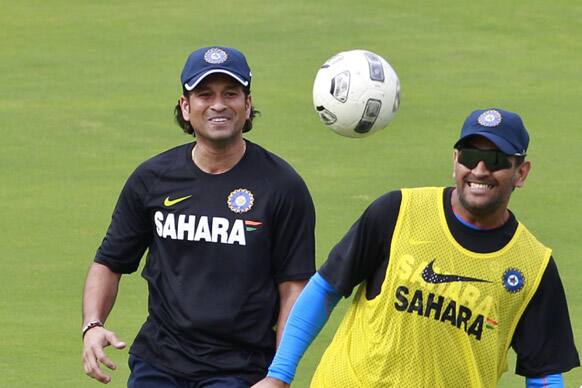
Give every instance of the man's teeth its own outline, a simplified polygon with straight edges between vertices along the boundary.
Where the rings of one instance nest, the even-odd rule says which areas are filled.
[[[211,121],[216,122],[224,122],[228,120],[225,118],[220,117],[218,118],[212,118]]]
[[[492,185],[479,183],[469,182],[468,184],[470,188],[479,189],[490,189],[493,187]]]

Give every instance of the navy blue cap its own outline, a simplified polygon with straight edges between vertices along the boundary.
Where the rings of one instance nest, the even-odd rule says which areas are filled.
[[[508,155],[525,156],[529,143],[529,135],[520,116],[516,113],[511,112],[496,108],[489,108],[491,109],[477,110],[473,111],[466,119],[461,130],[460,139],[455,143],[455,148],[462,143],[468,138],[476,135],[485,137],[494,143],[500,151]]]
[[[223,73],[229,75],[240,83],[246,88],[250,89],[252,75],[244,54],[233,48],[218,46],[213,46],[198,49],[190,54],[185,64],[180,77],[184,94],[185,93],[194,89],[206,76],[216,73]]]

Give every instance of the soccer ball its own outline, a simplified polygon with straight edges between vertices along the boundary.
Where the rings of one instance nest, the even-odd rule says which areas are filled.
[[[388,62],[383,58],[372,52],[364,50],[353,50],[339,53],[323,63],[316,76],[313,87],[313,102],[315,110],[324,124],[338,134],[349,137],[364,137],[386,127],[398,111],[400,100],[400,84],[397,74]]]

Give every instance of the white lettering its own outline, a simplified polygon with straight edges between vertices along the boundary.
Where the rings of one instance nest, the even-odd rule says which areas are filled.
[[[194,238],[195,241],[199,241],[204,240],[209,242],[212,241],[212,238],[209,227],[208,218],[207,216],[200,216],[199,219],[198,224]]]
[[[218,242],[218,237],[220,237],[220,243],[227,243],[227,238],[229,223],[227,219],[219,217],[212,218],[212,242]]]
[[[167,213],[166,215],[161,211],[154,212],[154,221],[157,235],[163,238],[168,238],[174,240],[204,241],[217,243],[246,245],[246,228],[243,220],[235,219],[231,227],[229,219],[221,217],[196,216],[192,215]]]
[[[230,234],[228,240],[227,244],[234,244],[234,242],[236,242],[240,245],[246,245],[245,232],[245,228],[243,220],[237,219],[234,223]]]
[[[180,214],[178,218],[177,239],[184,240],[184,233],[187,232],[187,239],[191,241],[194,240],[195,222],[195,215],[188,215],[188,222],[185,223],[186,215]]]
[[[167,215],[164,225],[162,238],[167,238],[168,236],[172,239],[176,239],[176,235],[175,224],[174,214],[171,213]]]
[[[158,236],[162,237],[162,235],[163,227],[162,222],[164,218],[163,213],[160,211],[156,211],[154,215],[154,220],[156,227],[156,231],[158,235]]]

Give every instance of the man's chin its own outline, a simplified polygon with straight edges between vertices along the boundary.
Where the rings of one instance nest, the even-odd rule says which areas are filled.
[[[466,198],[469,196],[459,195],[459,200],[464,209],[472,214],[477,216],[481,216],[490,214],[494,212],[499,206],[496,201],[489,200],[485,198]]]

